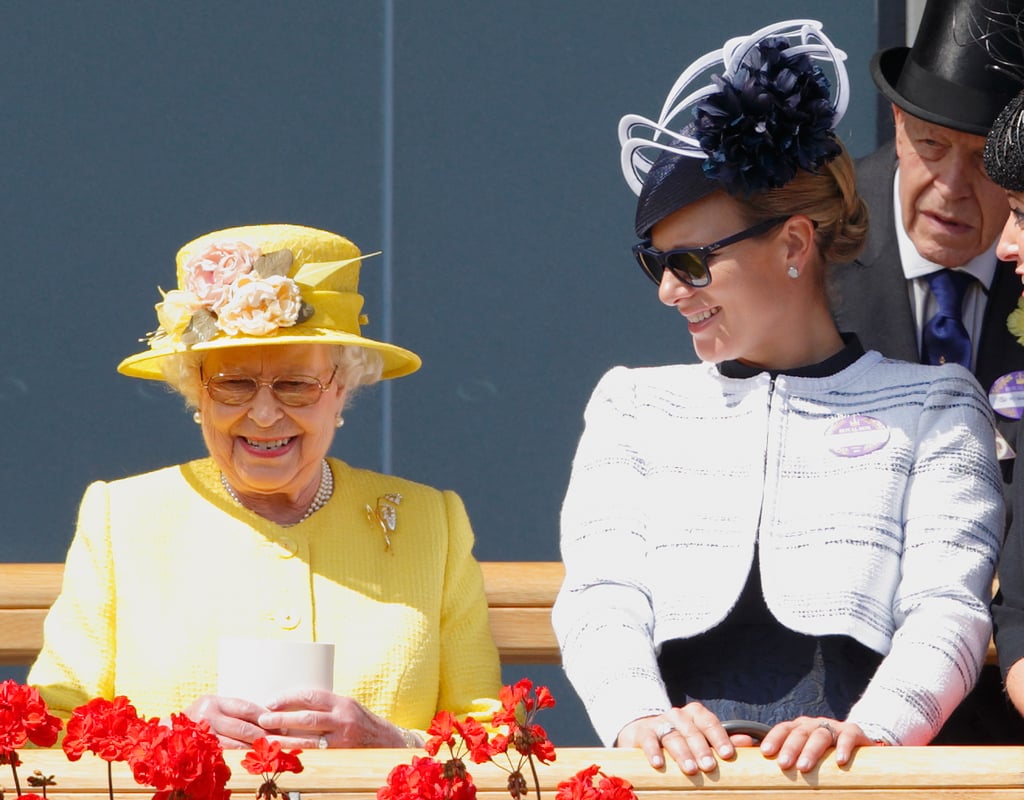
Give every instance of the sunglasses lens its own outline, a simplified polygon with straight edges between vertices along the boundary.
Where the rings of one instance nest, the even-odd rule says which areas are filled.
[[[658,258],[646,253],[639,249],[635,251],[637,260],[646,275],[656,284],[660,285],[661,279],[665,268]]]
[[[709,273],[704,263],[697,254],[686,252],[674,252],[666,256],[667,266],[683,282],[696,287],[706,286],[709,282]]]

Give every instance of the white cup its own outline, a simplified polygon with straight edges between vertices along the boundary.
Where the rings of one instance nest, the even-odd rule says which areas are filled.
[[[218,665],[218,694],[227,697],[237,697],[264,705],[289,691],[307,689],[324,689],[333,692],[333,673],[335,648],[334,643],[255,639],[229,637],[220,639]]]

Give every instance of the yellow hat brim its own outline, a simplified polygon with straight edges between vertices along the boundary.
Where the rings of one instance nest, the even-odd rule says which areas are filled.
[[[125,358],[117,367],[119,373],[131,377],[153,380],[165,380],[161,368],[161,362],[168,357],[190,352],[206,352],[219,349],[242,347],[311,344],[358,346],[378,351],[383,358],[384,366],[381,379],[391,379],[401,377],[417,371],[422,363],[419,355],[395,345],[336,330],[302,326],[300,331],[297,325],[293,332],[261,337],[223,337],[189,346],[177,345],[155,348]]]

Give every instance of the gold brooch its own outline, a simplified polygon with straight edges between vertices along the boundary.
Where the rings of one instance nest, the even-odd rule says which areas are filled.
[[[378,498],[375,509],[366,504],[366,510],[368,519],[371,523],[375,523],[379,526],[385,541],[385,547],[386,551],[391,551],[391,541],[390,534],[395,531],[397,524],[397,506],[402,502],[402,496],[397,493],[388,493]]]

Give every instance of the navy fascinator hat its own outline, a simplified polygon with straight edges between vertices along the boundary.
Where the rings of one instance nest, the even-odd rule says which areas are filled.
[[[850,96],[843,51],[837,49],[823,32],[821,23],[813,20],[789,20],[770,25],[744,37],[731,38],[723,47],[699,58],[681,74],[668,94],[657,121],[633,114],[622,117],[618,127],[623,175],[638,198],[635,226],[638,237],[645,238],[656,222],[717,190],[744,197],[786,185],[800,169],[814,172],[842,152],[833,130],[845,112]],[[821,62],[831,66],[835,89],[820,66]],[[695,90],[692,85],[711,81]]]

